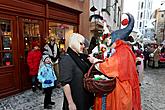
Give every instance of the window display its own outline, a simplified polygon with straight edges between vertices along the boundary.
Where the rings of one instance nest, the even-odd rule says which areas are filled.
[[[27,50],[31,49],[32,45],[31,46],[32,42],[33,41],[40,41],[39,25],[39,21],[35,20],[28,19],[24,19],[24,46],[26,50]]]
[[[56,38],[56,43],[58,46],[60,50],[60,52],[64,52],[68,46],[67,42],[69,41],[67,41],[69,36],[75,31],[76,27],[77,26],[74,26],[66,24],[61,23],[49,22],[49,36],[55,36]]]
[[[0,66],[5,66],[12,65],[13,58],[12,57],[12,53],[13,55],[12,50],[12,39],[11,26],[11,22],[10,20],[6,20],[0,19]]]
[[[40,38],[39,25],[39,21],[37,20],[28,19],[24,19],[24,28],[23,26],[24,30],[24,34],[23,32],[24,36],[24,48],[25,60],[27,56],[29,50],[32,49],[32,43],[33,41],[37,41],[39,43],[40,42]]]

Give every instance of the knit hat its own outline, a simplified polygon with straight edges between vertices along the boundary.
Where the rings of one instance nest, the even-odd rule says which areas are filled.
[[[39,43],[37,41],[33,41],[32,44],[32,48],[36,47],[34,46],[39,46]]]
[[[50,58],[49,55],[43,55],[42,57],[42,61],[45,62],[46,58]]]

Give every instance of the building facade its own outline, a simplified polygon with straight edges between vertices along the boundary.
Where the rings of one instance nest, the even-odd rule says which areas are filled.
[[[32,48],[32,41],[39,41],[41,48],[44,46],[46,38],[51,35],[56,35],[57,43],[60,48],[67,48],[67,40],[69,35],[74,32],[78,32],[84,35],[84,36],[88,36],[89,32],[89,21],[85,19],[89,18],[89,2],[86,0],[68,0],[70,1],[62,0],[9,0],[11,1],[5,0],[1,0],[0,3],[0,98],[20,92],[30,88],[31,84],[31,80],[29,76],[29,71],[26,60],[28,51]]]
[[[159,44],[165,40],[165,1],[161,1],[160,8],[156,9],[153,13],[151,19],[153,19],[152,25],[153,24],[154,25],[155,39],[156,39],[158,44]]]
[[[159,44],[165,40],[165,1],[162,1],[160,8],[156,10],[157,14],[156,12],[156,30],[155,28],[156,32],[156,35],[157,41]]]
[[[136,22],[136,28],[139,29],[140,33],[141,32],[144,36],[146,32],[145,33],[147,26],[148,22],[150,21],[150,17],[152,13],[152,0],[139,0],[138,5],[137,19]],[[145,35],[144,37],[146,37]]]
[[[97,19],[93,19],[91,20],[91,24],[95,24],[94,25],[90,25],[91,34],[92,34],[92,30],[96,29],[94,28],[99,28],[98,30],[102,31],[103,29],[103,22],[101,21],[105,21],[107,24],[110,31],[112,31],[120,28],[122,12],[123,12],[123,4],[124,0],[90,0],[90,9],[94,6],[97,10],[93,12],[91,10],[90,12],[90,16],[94,15],[95,14],[99,15],[104,18],[102,19],[104,20]]]

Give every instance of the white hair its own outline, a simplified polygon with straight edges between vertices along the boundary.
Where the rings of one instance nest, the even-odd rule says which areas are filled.
[[[83,53],[82,52],[80,49],[80,43],[84,43],[85,41],[85,39],[82,35],[77,33],[73,33],[69,39],[69,47],[79,53]]]

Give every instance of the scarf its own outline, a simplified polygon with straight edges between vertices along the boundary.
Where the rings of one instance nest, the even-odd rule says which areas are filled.
[[[88,69],[89,69],[91,64],[90,63],[87,58],[89,56],[85,54],[82,54],[78,53],[78,54],[75,52],[69,47],[68,46],[67,52],[71,57],[77,65],[81,70],[83,73],[87,73]]]

